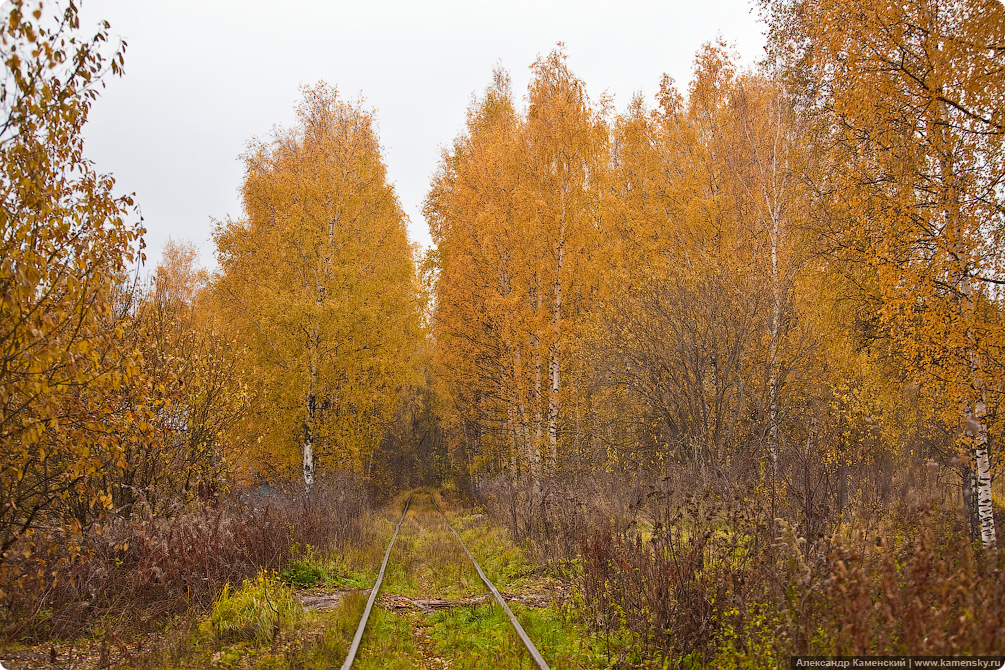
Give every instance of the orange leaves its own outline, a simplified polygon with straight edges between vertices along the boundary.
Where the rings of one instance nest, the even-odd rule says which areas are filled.
[[[994,362],[989,345],[1001,337],[998,327],[974,312],[975,303],[993,299],[994,290],[984,279],[997,277],[1005,257],[997,240],[1002,234],[1000,201],[986,197],[1005,176],[1005,128],[995,116],[1005,89],[1005,77],[985,45],[1000,42],[1005,33],[1005,13],[999,3],[972,0],[935,4],[920,2],[837,3],[830,0],[801,1],[799,15],[776,15],[773,29],[778,46],[803,45],[802,60],[792,62],[792,72],[805,80],[815,98],[813,110],[820,155],[810,178],[824,186],[820,202],[824,233],[839,244],[846,259],[861,264],[856,272],[874,294],[882,320],[914,380],[931,383],[941,379],[954,394],[973,395],[970,353],[977,353],[987,365]]]
[[[82,156],[81,127],[106,56],[97,46],[106,39],[102,32],[73,46],[72,64],[58,33],[72,33],[76,27],[76,5],[55,19],[56,32],[42,26],[40,10],[24,13],[24,2],[15,1],[0,32],[8,56],[3,66],[18,88],[4,88],[0,98],[5,130],[0,145],[0,259],[0,453],[0,546],[6,550],[55,507],[63,506],[83,477],[97,467],[92,456],[90,434],[107,429],[122,358],[110,313],[116,283],[138,244],[142,227],[125,222],[129,199],[113,195],[110,180],[96,174]]]
[[[414,374],[411,363],[420,341],[417,284],[402,211],[387,178],[369,112],[340,100],[335,90],[321,84],[303,90],[296,127],[278,132],[270,142],[255,141],[244,156],[246,172],[242,191],[246,219],[219,225],[215,236],[223,272],[214,285],[215,296],[250,354],[261,391],[257,408],[261,441],[252,459],[266,469],[279,463],[281,472],[300,460],[296,450],[309,442],[322,467],[360,469],[381,437],[399,392]]]
[[[844,2],[805,0],[771,17],[775,51],[785,56],[792,81],[801,84],[820,157],[807,171],[807,178],[817,185],[819,228],[878,318],[873,337],[886,337],[904,376],[938,399],[932,421],[944,425],[951,436],[972,450],[973,470],[984,472],[979,505],[972,506],[971,529],[980,515],[985,545],[995,544],[990,498],[989,432],[987,407],[1001,407],[1005,363],[1000,346],[1003,335],[999,286],[1005,253],[999,243],[1005,230],[1000,192],[1005,173],[1005,128],[999,115],[1005,82],[998,52],[988,47],[1005,39],[1005,10],[998,1],[972,0],[935,3],[917,1]]]
[[[484,97],[469,109],[467,131],[444,157],[424,207],[437,248],[434,328],[437,340],[436,362],[460,419],[479,428],[488,460],[537,478],[556,467],[564,402],[570,391],[565,381],[578,363],[568,355],[600,282],[601,250],[605,242],[599,208],[608,165],[607,129],[602,116],[586,97],[583,84],[566,68],[564,54],[557,50],[535,62],[526,115],[516,112],[506,73],[497,71]]]

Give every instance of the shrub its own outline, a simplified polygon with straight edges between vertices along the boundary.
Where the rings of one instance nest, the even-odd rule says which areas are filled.
[[[284,567],[281,572],[281,578],[284,583],[297,587],[310,587],[322,582],[326,582],[331,581],[331,577],[325,569],[314,563],[302,560],[293,560]]]
[[[295,544],[310,545],[323,552],[339,547],[359,535],[365,500],[358,486],[336,479],[317,482],[309,500],[291,486],[288,491],[272,488],[238,494],[214,507],[199,506],[166,518],[107,518],[102,524],[74,533],[59,525],[39,530],[13,549],[0,567],[0,630],[7,638],[16,637],[28,641],[53,635],[74,637],[99,618],[109,618],[140,629],[155,627],[167,617],[181,614],[193,607],[198,611],[208,608],[227,583],[236,584],[255,575],[260,569],[275,570],[292,562]]]
[[[611,634],[626,629],[638,639],[644,656],[686,657],[697,663],[714,652],[714,640],[727,610],[744,610],[751,591],[750,576],[759,570],[756,535],[764,524],[750,512],[752,508],[732,502],[725,503],[697,494],[679,503],[666,499],[645,534],[626,527],[616,528],[610,523],[593,529],[582,541],[582,574],[579,589],[590,619]]]
[[[999,550],[985,550],[958,537],[954,528],[946,529],[947,515],[936,510],[930,510],[920,516],[920,521],[899,547],[888,541],[869,542],[863,535],[837,547],[831,555],[831,576],[826,594],[828,644],[820,652],[849,655],[883,654],[946,655],[993,655],[1005,648],[1005,583]],[[953,539],[939,544],[938,537]]]

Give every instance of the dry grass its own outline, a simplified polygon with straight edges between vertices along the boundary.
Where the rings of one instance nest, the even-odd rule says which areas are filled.
[[[629,475],[594,473],[581,484],[567,482],[555,487],[563,504],[529,504],[526,488],[497,480],[485,486],[488,512],[533,544],[531,554],[557,574],[575,574],[580,616],[604,636],[630,635],[646,668],[678,663],[751,668],[784,664],[788,654],[988,654],[1005,647],[1005,585],[998,551],[988,552],[969,542],[955,480],[949,474],[889,466],[881,473],[863,467],[863,476],[838,479],[825,463],[806,458],[789,461],[774,488],[751,467],[704,469],[684,462],[649,483]],[[576,552],[562,549],[576,543]]]
[[[228,583],[239,584],[262,569],[277,570],[307,546],[326,551],[355,542],[361,537],[365,499],[359,488],[334,480],[317,487],[309,499],[290,490],[269,489],[235,494],[231,499],[181,512],[170,518],[109,518],[80,536],[70,537],[60,530],[36,533],[13,560],[6,561],[0,580],[5,595],[0,613],[0,625],[6,638],[23,642],[78,637],[96,622],[117,633],[155,629],[171,617],[207,608]]]

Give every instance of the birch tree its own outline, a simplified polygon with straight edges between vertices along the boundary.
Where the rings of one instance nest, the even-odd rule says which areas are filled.
[[[1001,306],[1003,213],[1002,182],[1005,177],[1005,124],[1001,103],[1005,90],[1005,71],[1001,66],[1005,33],[1005,11],[996,0],[844,2],[809,0],[770,4],[774,52],[787,60],[793,81],[803,86],[806,108],[815,116],[826,176],[815,187],[845,222],[845,235],[855,237],[868,262],[877,268],[882,319],[913,378],[947,394],[947,413],[954,413],[965,458],[962,472],[972,531],[988,547],[997,545],[991,502],[988,410],[1000,402],[989,377],[1000,375],[1000,332],[994,319],[983,318],[981,304]]]
[[[528,243],[536,249],[533,337],[531,341],[535,349],[535,393],[543,421],[535,420],[535,441],[541,444],[545,470],[553,473],[557,465],[561,413],[565,397],[569,395],[562,383],[563,370],[568,370],[571,339],[576,335],[577,321],[586,320],[598,281],[599,251],[604,245],[599,196],[606,183],[608,131],[599,111],[594,111],[585,91],[585,84],[568,70],[564,53],[556,49],[533,66],[535,77],[529,89],[529,108],[523,135],[529,178],[523,200],[524,211],[536,234]],[[544,395],[538,391],[543,357],[546,361]]]
[[[792,318],[789,311],[797,265],[794,256],[798,244],[794,221],[800,213],[801,187],[797,173],[804,141],[792,103],[781,82],[762,73],[751,73],[736,78],[731,88],[733,117],[731,166],[734,178],[741,187],[757,222],[752,235],[760,241],[767,263],[766,282],[771,295],[766,367],[767,381],[767,421],[766,440],[773,477],[777,476],[783,414],[781,398],[791,366],[787,359],[799,353],[785,351],[785,341]]]
[[[534,64],[526,117],[516,112],[506,73],[497,72],[493,86],[469,110],[467,129],[444,157],[424,209],[439,253],[436,322],[439,364],[455,401],[481,426],[481,440],[496,456],[496,467],[508,470],[512,477],[528,475],[534,499],[543,500],[543,482],[553,474],[559,461],[564,403],[570,391],[562,379],[575,364],[569,357],[573,340],[593,298],[599,279],[596,270],[602,240],[598,200],[606,169],[607,127],[585,94],[584,84],[567,69],[564,55],[557,50]]]
[[[419,336],[418,284],[403,213],[387,177],[369,113],[338,98],[336,90],[321,84],[304,90],[295,128],[277,132],[271,141],[253,141],[244,157],[246,171],[242,191],[245,218],[220,225],[215,233],[221,272],[215,281],[218,297],[256,356],[264,393],[260,413],[268,427],[258,454],[260,466],[287,469],[294,447],[299,453],[304,484],[309,491],[314,481],[318,462],[328,469],[342,468],[362,474],[390,418],[400,389],[414,373],[412,362]]]

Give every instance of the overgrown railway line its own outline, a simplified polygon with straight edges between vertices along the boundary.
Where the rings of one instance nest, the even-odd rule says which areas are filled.
[[[395,530],[385,552],[383,560],[374,586],[371,590],[367,602],[345,660],[342,666],[342,670],[348,670],[352,665],[362,639],[368,619],[385,574],[388,561],[394,544],[406,515],[414,493],[408,497],[405,503],[401,517],[396,525]]]
[[[549,666],[512,611],[499,591],[486,575],[463,541],[459,533],[451,524],[431,493],[429,493],[430,500],[474,567],[479,577],[496,601],[502,608],[521,642],[534,662],[540,670],[549,670]],[[382,584],[391,553],[409,509],[414,493],[407,498],[403,510],[384,554],[383,561],[361,617],[345,660],[341,666],[342,670],[348,670],[352,667],[360,646],[374,603]]]

